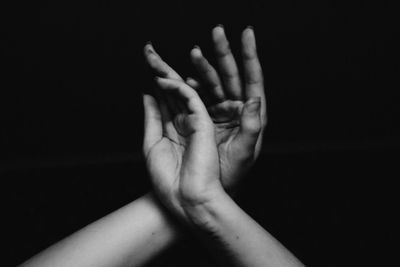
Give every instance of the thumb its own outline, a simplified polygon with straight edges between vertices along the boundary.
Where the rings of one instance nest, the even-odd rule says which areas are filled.
[[[244,105],[241,115],[240,122],[240,128],[238,133],[236,137],[238,144],[248,152],[251,152],[253,155],[258,138],[262,128],[261,117],[261,97],[253,97],[248,100]]]
[[[162,138],[162,119],[160,110],[157,102],[154,97],[150,95],[145,94],[143,95],[144,115],[144,133],[143,150],[146,156],[152,146]]]

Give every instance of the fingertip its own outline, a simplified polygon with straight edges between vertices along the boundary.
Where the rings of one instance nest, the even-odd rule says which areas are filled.
[[[162,77],[157,76],[154,78],[156,83],[163,89],[167,90],[172,89],[176,89],[174,88],[178,87],[178,82],[175,80],[167,78],[164,78]]]
[[[254,34],[254,26],[250,25],[249,25],[245,28],[244,32],[247,32],[249,34]]]
[[[157,100],[152,96],[148,94],[143,93],[142,95],[143,99],[143,106],[146,117],[151,116],[156,116],[158,111],[158,107]]]
[[[222,24],[221,24],[217,25],[217,26],[213,28],[212,32],[212,36],[215,42],[216,41],[220,39],[220,38],[225,36],[225,32],[224,27]]]
[[[157,84],[159,84],[163,83],[164,78],[158,77],[160,76],[156,76],[155,75],[154,80]]]
[[[150,100],[153,98],[150,94],[146,93],[142,93],[142,95],[143,99]]]
[[[143,102],[145,106],[151,104],[152,106],[155,102],[156,104],[156,102],[155,98],[151,95],[146,93],[144,93],[142,94]]]
[[[155,54],[155,51],[151,41],[147,41],[144,47],[144,48],[145,53],[151,54]]]
[[[186,83],[191,83],[195,81],[192,77],[187,77],[186,79]]]
[[[253,26],[247,26],[243,31],[242,36],[242,40],[245,41],[247,40],[250,41],[255,39],[254,33],[254,29]]]
[[[213,29],[214,33],[215,32],[223,33],[225,28],[224,29],[224,25],[222,24],[217,24]]]
[[[197,45],[195,45],[191,51],[191,56],[194,58],[198,58],[202,57],[202,52],[199,46]]]
[[[253,145],[254,145],[258,136],[261,131],[262,127],[259,112],[259,108],[258,108],[254,106],[253,108],[252,105],[251,105],[246,108],[241,117],[241,132],[244,136],[251,137],[253,140]],[[250,109],[254,108],[254,110]]]
[[[199,85],[199,84],[195,79],[191,77],[187,77],[186,82],[189,86],[196,90],[198,89]]]
[[[142,97],[144,103],[147,99],[147,94],[143,93],[142,92]]]

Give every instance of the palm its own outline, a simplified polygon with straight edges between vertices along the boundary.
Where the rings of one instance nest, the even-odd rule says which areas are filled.
[[[170,96],[174,93],[175,98],[159,98],[158,105],[154,98],[149,96],[145,97],[145,127],[144,150],[146,161],[155,190],[168,207],[175,211],[180,216],[185,217],[178,200],[192,197],[196,200],[208,198],[210,193],[207,189],[220,185],[218,178],[219,174],[218,153],[216,148],[212,121],[208,115],[206,109],[201,100],[194,90],[180,81],[164,79],[159,78],[158,85]]]
[[[184,152],[181,146],[174,141],[166,137],[164,137],[151,148],[146,158],[148,169],[151,170],[152,179],[156,192],[162,196],[162,199],[170,199],[169,194],[172,193],[171,185],[176,184],[179,178],[179,174],[181,167],[182,159]],[[165,203],[168,206],[170,206],[174,203]]]
[[[226,189],[233,185],[235,180],[239,178],[246,169],[246,162],[242,162],[244,158],[248,159],[249,157],[244,155],[245,148],[243,143],[236,137],[239,133],[241,125],[240,124],[240,119],[242,111],[244,105],[243,101],[235,100],[237,101],[227,100],[207,107],[208,112],[214,123],[215,132],[220,164],[220,174],[221,180]],[[239,170],[237,166],[241,166],[243,167]]]
[[[186,133],[190,132],[191,128],[189,124],[180,124],[177,119],[174,119],[175,123],[171,123],[171,127],[166,131],[164,136],[152,147],[147,155],[147,166],[150,171],[153,184],[155,191],[162,201],[164,205],[174,212],[180,218],[185,219],[185,213],[183,208],[179,202],[182,196],[189,195],[196,199],[204,187],[198,183],[200,178],[204,181],[210,183],[210,177],[218,177],[218,168],[212,168],[209,163],[203,164],[197,160],[195,154],[199,153],[198,145],[205,147],[208,145],[200,144],[193,144],[191,140],[196,140],[195,133],[186,135],[181,133]],[[209,153],[210,163],[218,162],[217,157],[212,156],[213,153]],[[216,175],[209,175],[209,172],[216,172]]]
[[[176,115],[173,119],[166,122],[164,126],[165,129],[163,137],[151,147],[147,155],[147,163],[150,170],[152,170],[154,179],[156,180],[154,184],[158,192],[164,195],[169,193],[173,186],[177,186],[179,183],[180,173],[182,166],[183,159],[189,151],[189,147],[187,145],[187,139],[193,132],[194,125],[191,120],[188,119],[188,114],[182,113]]]

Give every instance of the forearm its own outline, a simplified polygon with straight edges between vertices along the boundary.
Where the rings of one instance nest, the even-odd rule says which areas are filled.
[[[149,193],[112,213],[89,225],[47,249],[26,262],[21,266],[61,266],[69,267],[102,266],[141,266],[170,245],[178,238],[178,232],[173,223],[153,195]]]
[[[213,248],[220,260],[224,261],[229,260],[231,265],[236,266],[303,266],[302,263],[271,235],[249,216],[226,194],[223,194],[214,201],[211,201],[195,207],[186,208],[195,230],[205,242]]]

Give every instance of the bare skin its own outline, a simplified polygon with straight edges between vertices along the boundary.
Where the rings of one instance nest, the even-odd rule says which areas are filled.
[[[218,64],[218,69],[221,74],[221,78],[217,71],[207,60],[203,55],[199,47],[193,48],[190,54],[192,62],[198,71],[199,81],[190,78],[186,79],[186,83],[196,90],[205,102],[209,114],[214,124],[220,164],[221,177],[224,188],[230,190],[240,179],[247,170],[253,165],[261,150],[264,129],[267,123],[266,112],[266,104],[263,77],[261,66],[257,56],[254,32],[250,27],[244,30],[242,34],[242,52],[245,74],[243,86],[236,63],[230,49],[224,30],[220,25],[212,30],[212,37]],[[144,50],[147,61],[156,74],[162,77],[183,81],[182,77],[165,62],[155,51],[151,44],[147,44]]]
[[[265,100],[261,68],[256,54],[254,33],[250,27],[243,32],[242,38],[245,75],[245,86],[241,85],[235,62],[229,48],[223,29],[217,26],[213,31],[213,39],[222,79],[220,79],[214,68],[208,64],[198,47],[191,51],[192,60],[199,72],[200,80],[189,79],[185,81],[157,55],[151,45],[145,46],[145,54],[149,63],[162,78],[156,78],[159,89],[158,98],[148,95],[144,95],[145,121],[145,132],[143,146],[146,162],[154,187],[154,194],[149,194],[91,224],[47,249],[26,262],[23,266],[141,266],[147,262],[179,238],[180,232],[170,216],[175,216],[193,229],[208,246],[214,247],[225,253],[215,255],[225,263],[230,262],[232,266],[301,266],[300,262],[276,240],[237,206],[224,189],[234,188],[245,170],[251,166],[259,154],[262,140],[262,133],[266,123]],[[199,95],[207,93],[207,97],[202,100]],[[161,206],[160,201],[166,207],[167,211]]]

